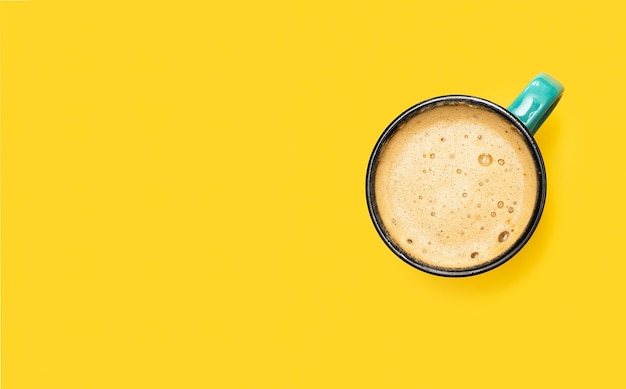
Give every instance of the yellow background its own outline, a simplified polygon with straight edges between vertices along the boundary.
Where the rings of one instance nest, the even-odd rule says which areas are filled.
[[[33,1],[0,3],[2,168],[2,388],[126,388],[521,387],[624,387],[625,341],[624,172],[625,2],[604,0],[580,3],[533,0],[522,2],[482,1],[244,1]],[[365,169],[371,150],[386,125],[407,107],[432,96],[453,93],[477,95],[507,106],[536,73],[549,72],[566,86],[564,98],[536,136],[546,163],[549,186],[545,214],[532,240],[515,258],[494,271],[473,278],[449,279],[425,274],[403,263],[387,249],[371,225],[364,196]]]

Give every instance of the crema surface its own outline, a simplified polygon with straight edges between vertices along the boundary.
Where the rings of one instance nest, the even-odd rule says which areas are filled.
[[[414,260],[436,268],[452,270],[472,269],[494,260],[511,248],[524,232],[532,217],[537,201],[538,185],[537,168],[532,154],[518,130],[498,114],[486,109],[461,103],[433,107],[407,120],[383,146],[375,172],[374,189],[376,207],[385,229],[396,244]]]

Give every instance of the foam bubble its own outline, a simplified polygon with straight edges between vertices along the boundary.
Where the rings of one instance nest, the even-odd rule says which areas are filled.
[[[503,242],[508,238],[510,233],[508,231],[504,231],[499,234],[498,239],[499,242]]]
[[[489,154],[485,153],[479,155],[478,160],[479,164],[486,167],[487,166],[491,165],[493,161],[493,157]]]
[[[504,204],[504,203],[503,201],[499,201],[497,204],[498,209],[499,208],[503,208]]]

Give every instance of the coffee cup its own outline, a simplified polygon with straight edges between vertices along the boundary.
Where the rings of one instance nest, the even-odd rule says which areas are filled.
[[[416,268],[435,275],[456,277],[476,275],[498,267],[517,254],[528,241],[539,223],[546,199],[546,172],[542,156],[533,136],[560,100],[564,89],[558,81],[542,72],[533,79],[507,109],[483,98],[464,95],[449,95],[432,98],[412,106],[401,114],[385,129],[375,146],[368,164],[366,180],[366,195],[369,212],[375,228],[386,245],[403,261]]]

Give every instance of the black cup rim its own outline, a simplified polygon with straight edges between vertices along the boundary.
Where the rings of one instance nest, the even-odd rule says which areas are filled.
[[[368,163],[366,179],[366,196],[369,214],[378,233],[387,246],[402,260],[413,267],[431,274],[447,277],[463,277],[480,274],[498,267],[506,262],[519,252],[527,243],[537,227],[544,209],[547,192],[547,180],[544,162],[537,143],[524,124],[513,114],[499,105],[483,98],[465,95],[446,95],[428,99],[412,106],[399,115],[396,119],[389,124],[379,138],[373,150]],[[420,113],[437,105],[451,105],[454,104],[464,104],[480,106],[498,114],[507,120],[519,130],[535,161],[538,181],[538,188],[537,201],[529,223],[523,233],[514,245],[507,251],[493,260],[477,267],[457,270],[434,267],[414,259],[393,242],[387,233],[377,210],[374,191],[374,180],[378,158],[385,144],[396,132],[400,124]]]

